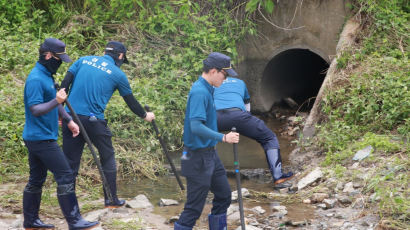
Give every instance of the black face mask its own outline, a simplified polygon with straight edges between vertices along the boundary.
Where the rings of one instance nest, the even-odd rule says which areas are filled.
[[[53,57],[47,60],[45,58],[46,55],[40,55],[39,62],[41,64],[47,68],[47,69],[52,75],[55,74],[62,63],[62,60],[58,60]]]
[[[120,56],[117,54],[116,54],[109,52],[110,53],[105,53],[110,56],[114,59],[115,63],[115,65],[119,67],[123,64],[124,60],[124,58],[122,59],[117,58]]]
[[[115,61],[116,66],[120,67],[123,63],[124,59],[120,59],[116,58]]]

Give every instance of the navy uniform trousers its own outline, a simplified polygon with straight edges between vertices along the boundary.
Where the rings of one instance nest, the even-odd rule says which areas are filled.
[[[107,120],[100,120],[90,121],[88,116],[78,115],[91,141],[96,147],[98,150],[100,157],[101,164],[104,172],[112,172],[116,171],[116,165],[113,146],[112,145],[112,134],[107,124]],[[74,173],[75,177],[77,176],[80,165],[81,158],[85,143],[85,140],[80,131],[80,135],[74,138],[73,139],[72,134],[65,123],[63,123],[63,150]]]
[[[213,206],[211,212],[212,215],[225,214],[231,203],[231,190],[227,178],[225,169],[214,147],[210,147],[198,150],[186,150],[187,152],[186,159],[181,158],[181,174],[186,177],[187,185],[187,200],[185,204],[184,210],[181,214],[177,224],[187,227],[193,227],[196,221],[200,216],[204,207],[209,190],[215,195],[212,202]]]
[[[231,131],[231,127],[236,127],[236,129],[240,134],[253,139],[260,143],[265,151],[265,152],[270,149],[279,149],[279,144],[276,135],[267,127],[263,121],[247,112],[236,108],[217,110],[217,123],[219,131]]]
[[[63,185],[72,183],[74,178],[72,171],[63,152],[58,144],[56,140],[43,140],[41,141],[24,141],[29,153],[28,157],[30,169],[30,173],[29,180],[28,184],[35,187],[40,188],[42,187],[46,179],[47,175],[47,170],[49,170],[53,173],[55,180],[58,185]]]

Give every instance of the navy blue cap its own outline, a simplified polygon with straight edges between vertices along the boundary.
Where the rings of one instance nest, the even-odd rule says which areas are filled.
[[[72,62],[72,61],[68,55],[66,53],[66,47],[65,43],[58,39],[54,38],[48,38],[41,44],[40,48],[43,52],[47,52],[48,51],[53,53],[61,59],[62,61],[67,62]]]
[[[107,52],[115,53],[116,54],[123,53],[124,55],[124,63],[129,63],[127,58],[126,56],[126,52],[127,52],[126,48],[121,42],[115,41],[111,41],[107,43],[105,50]]]
[[[226,71],[229,76],[234,77],[238,76],[238,75],[234,70],[232,67],[231,62],[231,58],[228,56],[221,53],[216,52],[212,52],[203,62],[203,64],[211,68],[217,68],[217,69]]]

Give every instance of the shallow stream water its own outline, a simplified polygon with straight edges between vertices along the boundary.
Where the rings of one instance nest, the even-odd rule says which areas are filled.
[[[164,176],[155,181],[147,179],[140,180],[128,179],[119,181],[119,196],[125,198],[132,198],[140,194],[146,195],[150,201],[155,206],[154,212],[168,219],[181,213],[183,209],[185,197],[184,193],[181,193],[176,180],[174,176]],[[255,169],[260,168],[267,169],[268,167],[263,149],[257,142],[251,139],[241,136],[238,146],[238,152],[240,169]],[[285,166],[289,163],[288,156],[293,148],[291,141],[295,138],[293,137],[279,135],[283,130],[285,123],[275,119],[264,119],[267,126],[273,130],[279,139],[283,164]],[[313,209],[307,205],[303,205],[299,204],[294,204],[286,205],[288,211],[287,218],[296,221],[308,220],[313,218]],[[271,207],[281,202],[264,198],[254,199],[244,199],[244,210],[259,206],[266,210],[265,216],[267,217],[273,213]],[[247,179],[241,181],[242,187],[251,190],[267,193],[274,191],[272,183],[259,180]],[[226,169],[233,170],[233,149],[231,144],[221,143],[217,145],[218,153]],[[207,224],[207,215],[210,211],[212,205],[207,203],[200,219],[195,226],[202,228],[206,228]],[[172,199],[181,201],[179,205],[175,206],[159,207],[159,201],[161,198]],[[176,168],[180,168],[180,153],[171,153]],[[234,177],[228,177],[232,191],[237,190],[236,181]],[[185,185],[185,177],[180,177]],[[245,216],[249,212],[245,210]]]

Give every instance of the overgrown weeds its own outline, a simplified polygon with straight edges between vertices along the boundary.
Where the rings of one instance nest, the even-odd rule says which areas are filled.
[[[244,16],[239,20],[231,14],[245,8],[243,4],[238,6],[235,2],[215,1],[209,2],[182,0],[184,1],[151,1],[133,0],[104,2],[92,0],[78,0],[65,2],[56,1],[25,3],[14,3],[9,6],[7,1],[0,1],[1,14],[0,19],[5,22],[0,26],[0,51],[4,54],[0,58],[0,98],[2,102],[0,131],[0,180],[9,181],[12,174],[28,175],[27,151],[21,137],[24,121],[23,91],[24,81],[38,58],[38,47],[45,37],[55,37],[65,41],[68,52],[73,61],[84,55],[101,55],[106,42],[110,40],[119,40],[125,43],[129,50],[127,55],[133,63],[123,68],[128,77],[135,96],[142,105],[148,104],[156,115],[158,126],[170,151],[179,151],[182,145],[183,116],[186,97],[191,84],[196,80],[201,70],[203,60],[210,51],[217,51],[226,53],[235,59],[237,55],[235,43],[252,27],[252,23]],[[114,94],[106,111],[106,116],[114,135],[113,139],[119,171],[126,176],[155,178],[156,175],[165,173],[163,153],[149,123],[142,120],[132,113],[118,94]],[[83,155],[82,169],[96,166],[87,150]],[[95,170],[82,170],[85,177],[93,183],[99,183],[99,177],[94,174]],[[69,65],[63,64],[55,77],[57,81],[61,81]]]
[[[408,59],[410,34],[408,25],[409,13],[409,6],[407,1],[401,0],[388,1],[358,0],[355,3],[364,29],[358,40],[359,44],[341,54],[337,64],[339,71],[349,69],[349,78],[343,80],[343,85],[329,90],[322,104],[325,121],[321,124],[318,136],[319,144],[327,153],[323,164],[333,166],[337,175],[344,177],[345,166],[351,164],[353,155],[359,150],[370,144],[375,150],[367,161],[375,163],[376,167],[371,178],[367,181],[366,192],[374,192],[380,198],[379,209],[385,227],[404,227],[409,218],[408,213],[409,207],[408,193],[408,164],[410,132],[410,84]]]

